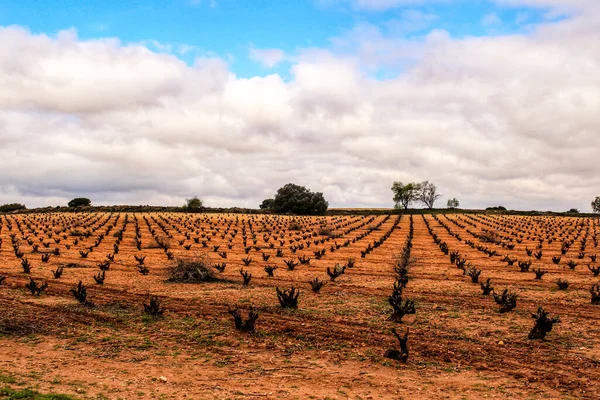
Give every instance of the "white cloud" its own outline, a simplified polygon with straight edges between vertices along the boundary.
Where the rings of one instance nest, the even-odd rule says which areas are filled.
[[[285,60],[285,52],[280,49],[258,49],[251,47],[249,53],[249,57],[251,60],[256,61],[265,66],[269,68],[273,68],[280,63]]]
[[[335,41],[332,49],[307,49],[292,57],[291,78],[288,82],[276,74],[246,79],[236,77],[221,58],[199,58],[191,67],[170,54],[153,52],[141,44],[126,45],[115,39],[82,40],[71,30],[53,37],[33,34],[19,27],[0,28],[0,170],[0,203],[18,201],[31,206],[63,203],[78,195],[89,196],[97,203],[182,204],[184,198],[197,194],[214,206],[256,206],[285,182],[295,182],[324,193],[333,206],[390,206],[392,180],[429,180],[437,183],[445,197],[457,197],[466,208],[500,204],[525,209],[587,209],[600,184],[598,169],[600,91],[592,83],[600,80],[599,17],[591,14],[541,26],[532,34],[456,39],[439,30],[424,38],[407,41],[391,38],[371,27],[363,26],[360,35],[351,33]],[[367,72],[382,65],[403,67],[401,75],[384,81],[372,78]]]

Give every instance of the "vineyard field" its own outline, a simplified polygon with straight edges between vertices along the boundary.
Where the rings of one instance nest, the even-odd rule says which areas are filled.
[[[14,214],[0,215],[0,386],[63,393],[78,398],[340,398],[371,399],[426,398],[599,398],[600,386],[600,304],[593,304],[594,294],[600,297],[599,256],[600,221],[596,218],[486,214],[358,215],[315,217],[241,214],[82,212]],[[389,299],[399,278],[397,268],[404,254],[408,272],[399,294],[414,304],[414,311],[393,318]],[[173,278],[173,270],[179,264],[207,266],[209,281],[192,283]],[[539,307],[559,319],[543,339],[528,339]],[[406,362],[384,357],[387,350],[400,348],[392,327],[402,336],[408,331]],[[258,314],[254,332],[236,328],[232,314],[238,308],[244,320],[250,311]],[[298,289],[297,308],[282,308],[277,290]],[[503,312],[495,300],[505,290],[516,295],[516,307]],[[158,301],[160,315],[152,316],[151,301]],[[316,278],[324,284],[317,293],[310,282]],[[482,293],[489,278],[490,294]]]

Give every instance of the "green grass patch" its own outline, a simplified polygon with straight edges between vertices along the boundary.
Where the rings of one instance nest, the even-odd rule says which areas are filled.
[[[0,399],[13,400],[72,400],[76,400],[76,398],[71,396],[59,394],[42,394],[38,392],[27,389],[21,390],[15,390],[8,387],[3,387],[5,388],[0,389]]]

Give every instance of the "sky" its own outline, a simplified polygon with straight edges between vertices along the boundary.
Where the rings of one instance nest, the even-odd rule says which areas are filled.
[[[323,193],[331,207],[392,207],[392,182],[433,181],[442,195],[437,205],[444,207],[448,198],[458,198],[464,209],[501,205],[517,210],[591,211],[590,202],[600,194],[600,3],[596,0],[251,0],[164,0],[146,1],[86,0],[1,0],[0,11],[0,203],[23,203],[30,207],[63,205],[73,197],[88,197],[97,205],[127,204],[182,205],[187,197],[200,196],[208,207],[256,207],[289,181]]]

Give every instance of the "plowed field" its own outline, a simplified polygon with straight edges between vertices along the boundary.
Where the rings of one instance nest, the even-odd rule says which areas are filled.
[[[600,231],[598,220],[583,218],[453,214],[437,215],[303,217],[227,214],[129,213],[0,214],[0,276],[6,277],[0,286],[0,387],[29,388],[45,393],[63,393],[78,398],[301,398],[411,399],[420,398],[600,398],[600,305],[592,305],[590,288],[600,280],[591,270],[600,266],[595,257]],[[392,307],[387,303],[396,279],[394,264],[405,245],[412,228],[412,264],[403,297],[414,301],[416,312],[403,317],[400,323],[390,321]],[[208,258],[212,264],[226,264],[223,273],[215,272],[219,281],[200,283],[168,283],[169,272],[176,261]],[[518,295],[516,309],[502,314],[492,295],[482,295],[480,284],[472,282],[449,256],[454,252],[467,269],[481,269],[480,283],[490,278],[496,294],[507,288]],[[540,307],[561,319],[543,341],[527,339],[535,320],[530,316]],[[404,363],[383,357],[386,349],[399,347],[390,329],[403,333],[409,328],[409,359]],[[229,310],[238,307],[245,316],[251,306],[259,315],[254,334],[237,330]],[[275,288],[285,289],[299,288],[298,309],[282,309]],[[165,314],[157,318],[143,313],[151,295],[159,298]],[[87,288],[88,304],[80,304],[70,291],[81,281]],[[31,280],[49,285],[38,297],[25,287]],[[319,293],[312,292],[309,282],[316,277],[326,282]],[[326,272],[338,264],[346,270],[332,281]],[[103,284],[96,283],[100,263],[107,267]],[[240,268],[252,275],[249,285],[243,284]],[[569,281],[567,290],[558,290],[557,279]],[[263,268],[268,265],[277,267],[270,278]],[[530,261],[531,265],[525,273],[518,264]],[[53,273],[61,265],[64,269],[59,279]],[[539,280],[533,271],[547,271]],[[286,260],[298,265],[289,270]]]

